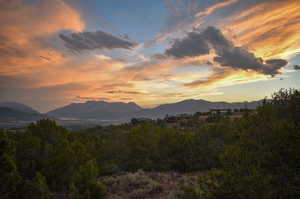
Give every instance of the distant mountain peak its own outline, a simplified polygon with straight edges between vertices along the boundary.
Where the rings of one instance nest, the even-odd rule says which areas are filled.
[[[91,119],[103,119],[107,120],[111,119],[111,120],[131,117],[131,114],[138,111],[142,110],[142,108],[135,103],[133,102],[123,103],[125,102],[116,102],[94,101],[86,101],[88,102],[80,103],[73,103],[69,105],[56,109],[47,113],[48,115],[56,117],[82,118]]]
[[[24,104],[12,101],[8,101],[6,102],[0,102],[0,107],[4,107],[16,110],[17,111],[19,111],[32,114],[40,114],[39,112],[28,106]]]
[[[142,108],[134,102],[116,102],[94,101],[89,101],[82,103],[73,103],[69,105],[56,109],[47,113],[47,114],[51,116],[58,117],[88,119],[118,120],[128,120],[134,117],[155,118],[161,118],[167,115],[189,114],[193,114],[197,112],[208,112],[210,109],[221,108],[233,109],[238,108],[244,108],[245,104],[244,102],[231,103],[227,102],[212,102],[200,99],[187,99],[176,103],[162,104],[153,108]],[[247,107],[251,109],[255,108],[260,105],[261,101],[256,101],[254,102],[248,102]]]

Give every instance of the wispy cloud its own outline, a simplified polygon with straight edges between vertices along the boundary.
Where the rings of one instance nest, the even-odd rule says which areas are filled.
[[[270,1],[267,1],[256,6],[250,9],[245,10],[230,18],[229,23],[222,25],[231,30],[231,34],[233,34],[236,42],[248,47],[254,51],[256,55],[265,58],[289,58],[293,56],[298,52],[300,52],[300,36],[299,32],[300,20],[300,5],[298,1],[290,0],[283,1],[274,0]]]
[[[185,84],[184,86],[188,88],[195,88],[202,89],[207,87],[208,88],[218,88],[248,83],[259,81],[267,80],[270,79],[266,76],[262,74],[255,72],[256,71],[251,72],[240,70],[235,69],[232,69],[228,70],[220,70],[215,73],[207,78],[203,78],[203,79],[190,82]]]
[[[187,1],[167,0],[165,5],[170,11],[170,15],[165,26],[163,31],[157,34],[155,38],[151,41],[143,45],[147,48],[151,46],[160,44],[165,41],[173,38],[181,34],[185,31],[190,31],[194,28],[200,27],[204,23],[204,18],[209,16],[213,14],[220,9],[221,9],[239,1],[240,0],[229,0],[218,2],[207,7],[203,8],[201,4],[196,1]]]
[[[230,5],[237,2],[238,1],[240,0],[226,0],[228,1],[219,2],[206,9],[202,11],[197,12],[195,15],[195,17],[200,18],[202,18],[206,16],[210,15],[216,11],[217,10]]]
[[[99,31],[91,32],[87,32],[73,33],[69,35],[61,34],[60,33],[60,38],[65,42],[65,46],[70,49],[76,51],[90,50],[101,49],[113,49],[117,48],[130,49],[138,45],[137,44],[137,43],[132,41],[128,39],[123,38],[98,30]]]

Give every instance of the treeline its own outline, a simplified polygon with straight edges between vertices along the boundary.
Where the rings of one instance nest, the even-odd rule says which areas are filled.
[[[194,187],[184,187],[180,198],[185,199],[251,199],[277,199],[300,198],[300,99],[300,91],[291,89],[289,90],[281,90],[273,95],[272,101],[265,104],[257,110],[256,114],[248,115],[246,113],[242,119],[231,124],[233,128],[231,134],[234,141],[224,147],[223,151],[217,156],[220,163],[220,167],[210,169],[206,174],[199,177],[198,184]]]
[[[189,130],[179,130],[167,128],[162,121],[150,121],[137,124],[126,124],[117,126],[99,127],[77,132],[70,132],[59,126],[54,121],[42,120],[29,126],[26,131],[0,131],[0,190],[1,198],[27,198],[38,199],[57,198],[92,199],[108,197],[105,187],[98,179],[99,176],[108,175],[129,171],[136,171],[140,169],[147,171],[201,172],[197,186],[183,186],[178,198],[220,199],[289,198],[298,198],[300,194],[300,123],[300,91],[291,89],[276,92],[271,101],[267,101],[254,112],[245,112],[242,119],[234,121],[224,118],[205,123]]]

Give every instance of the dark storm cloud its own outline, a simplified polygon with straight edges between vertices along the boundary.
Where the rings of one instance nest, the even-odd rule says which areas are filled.
[[[60,38],[65,42],[65,46],[70,49],[77,51],[87,50],[104,49],[113,49],[117,48],[130,49],[136,46],[138,44],[125,38],[120,37],[98,30],[99,31],[91,32],[72,33],[68,35],[64,34],[60,34]]]
[[[300,66],[298,65],[294,65],[294,69],[296,70],[300,70]]]
[[[190,32],[192,33],[188,33],[187,37],[181,40],[176,40],[173,44],[171,48],[166,50],[166,55],[169,55],[177,57],[177,58],[190,57],[206,54],[210,53],[209,52],[209,48],[208,44],[204,39],[202,35],[202,33],[194,32]]]
[[[192,57],[199,56],[209,54],[210,49],[214,49],[217,56],[213,60],[223,66],[245,70],[252,70],[268,75],[275,75],[279,73],[279,69],[283,67],[287,64],[287,60],[277,59],[268,60],[264,61],[262,58],[257,58],[254,54],[241,47],[236,47],[232,42],[225,38],[221,31],[214,27],[207,27],[203,32],[196,30],[187,34],[187,36],[181,40],[176,40],[170,48],[165,51],[166,55],[175,57],[176,58]]]
[[[268,71],[265,72],[271,73],[274,72],[272,73],[277,74],[279,70],[280,69],[288,64],[288,62],[286,60],[282,59],[268,59],[270,60],[266,60],[265,63],[268,67],[267,67],[264,69]]]
[[[287,64],[287,60],[277,59],[268,60],[264,61],[263,59],[255,57],[255,55],[240,47],[231,47],[229,48],[225,48],[217,52],[219,56],[215,57],[214,60],[216,62],[223,66],[227,66],[244,70],[252,70],[268,75],[275,75],[279,73],[279,69],[283,67]]]
[[[223,35],[221,31],[214,27],[207,27],[203,32],[196,30],[187,34],[183,39],[179,40],[175,40],[171,47],[172,48],[167,49],[165,53],[166,55],[173,56],[177,58],[188,57],[192,57],[202,55],[209,54],[210,49],[213,47],[215,49],[220,53],[223,49],[233,47],[232,43],[226,39]]]
[[[218,29],[214,27],[210,26],[209,25],[201,34],[201,35],[204,39],[205,40],[215,47],[217,49],[221,47],[226,48],[231,47],[232,45],[232,43],[225,38],[222,32]]]

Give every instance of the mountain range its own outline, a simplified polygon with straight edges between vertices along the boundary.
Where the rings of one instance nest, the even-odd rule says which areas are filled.
[[[47,115],[59,118],[63,117],[66,118],[94,119],[109,120],[126,120],[130,119],[134,117],[145,117],[154,119],[158,118],[162,118],[166,116],[166,115],[191,114],[198,112],[207,112],[211,109],[219,108],[238,109],[246,107],[250,109],[254,109],[260,105],[263,101],[243,102],[237,102],[233,103],[223,102],[211,102],[203,100],[199,100],[189,99],[191,100],[186,100],[175,103],[167,104],[163,104],[153,108],[143,108],[132,102],[128,103],[116,102],[90,101],[83,103],[73,103],[69,105],[56,109],[47,113]]]
[[[45,117],[46,116],[42,114],[30,107],[20,103],[14,102],[1,102],[0,105],[0,121],[16,121],[20,120],[25,121],[33,121],[38,120]]]
[[[236,102],[232,103],[224,102],[212,102],[203,100],[199,100],[189,99],[190,100],[186,100],[175,103],[167,104],[163,104],[153,108],[149,109],[143,109],[137,113],[135,114],[139,117],[158,118],[166,117],[164,116],[168,115],[189,114],[193,114],[197,112],[207,112],[211,109],[224,109],[222,108],[231,109],[239,109],[247,107],[249,109],[254,109],[259,106],[262,102],[262,100],[258,101],[248,102]]]
[[[236,102],[232,103],[226,102],[213,102],[202,100],[189,99],[175,103],[163,104],[153,108],[143,108],[133,102],[126,103],[120,102],[90,101],[83,103],[73,103],[42,114],[32,108],[20,103],[10,102],[0,103],[0,121],[9,120],[39,120],[37,119],[48,117],[60,119],[76,119],[85,120],[89,119],[104,120],[108,120],[112,121],[114,120],[127,121],[134,117],[137,118],[143,117],[155,119],[164,117],[167,115],[190,114],[198,112],[207,112],[211,109],[221,108],[234,109],[246,108],[254,109],[262,103],[262,100],[249,102]]]
[[[60,118],[71,118],[90,119],[113,120],[118,120],[122,119],[127,118],[142,110],[142,108],[136,104],[132,102],[128,103],[119,102],[115,102],[93,101],[88,101],[84,103],[73,103],[63,107],[54,110],[47,113],[47,115]]]

